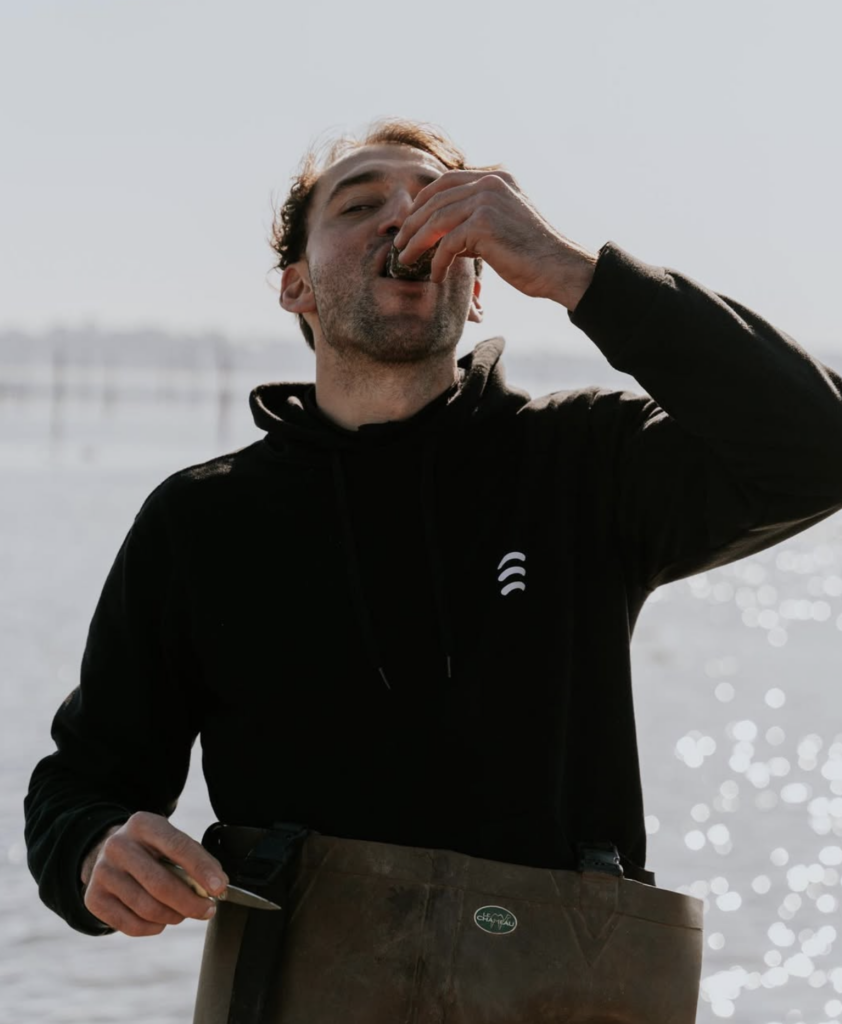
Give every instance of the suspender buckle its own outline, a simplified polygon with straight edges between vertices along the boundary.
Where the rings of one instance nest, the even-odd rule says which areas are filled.
[[[591,842],[585,843],[579,842],[577,848],[579,857],[577,871],[582,872],[588,871],[604,873],[619,877],[624,877],[624,872],[621,864],[619,851],[614,843],[606,842]]]

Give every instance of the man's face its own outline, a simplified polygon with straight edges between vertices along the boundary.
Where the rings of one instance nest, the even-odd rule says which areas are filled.
[[[396,280],[385,276],[386,258],[394,235],[401,226],[417,193],[447,170],[435,157],[405,145],[383,144],[354,151],[326,171],[315,186],[309,213],[306,255],[295,267],[311,284],[316,312],[307,316],[316,333],[331,348],[339,352],[355,350],[381,362],[398,363],[416,362],[455,349],[479,291],[472,259],[456,258],[443,283]]]

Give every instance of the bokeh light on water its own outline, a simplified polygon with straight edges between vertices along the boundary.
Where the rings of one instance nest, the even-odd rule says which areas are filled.
[[[661,588],[644,611],[656,632],[656,612],[688,602],[708,607],[709,641],[721,635],[724,649],[712,649],[699,666],[710,698],[694,707],[701,719],[675,738],[672,755],[683,771],[675,777],[676,787],[688,794],[681,837],[689,865],[694,857],[705,864],[705,876],[673,887],[704,901],[706,954],[698,1016],[756,1022],[821,1024],[842,1019],[842,958],[839,954],[842,848],[842,694],[825,692],[812,717],[803,692],[813,687],[817,668],[832,682],[842,682],[838,669],[842,662],[842,527],[837,516],[795,539],[748,559]],[[797,649],[798,657],[789,657],[786,674],[768,674],[774,663],[757,648],[760,637],[768,650]],[[769,828],[772,815],[785,825]],[[658,859],[650,840],[650,862]]]

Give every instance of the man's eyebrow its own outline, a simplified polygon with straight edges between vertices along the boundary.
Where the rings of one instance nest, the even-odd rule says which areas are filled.
[[[388,179],[388,175],[383,171],[372,170],[362,172],[340,180],[332,190],[325,205],[326,207],[332,204],[340,194],[356,186],[371,183],[385,183]],[[438,179],[436,175],[417,173],[416,178],[417,183],[424,186]]]

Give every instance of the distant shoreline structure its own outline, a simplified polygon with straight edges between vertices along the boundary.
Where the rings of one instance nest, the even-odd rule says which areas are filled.
[[[56,447],[85,429],[111,434],[118,419],[136,422],[138,433],[144,436],[156,418],[178,416],[180,407],[201,408],[211,420],[219,444],[237,435],[237,422],[248,415],[247,396],[256,385],[272,381],[313,381],[314,356],[301,337],[237,341],[217,332],[186,334],[154,329],[116,332],[93,328],[56,329],[39,334],[12,331],[0,332],[0,441],[6,436],[20,437],[20,422],[29,423],[34,434]],[[508,382],[535,396],[593,385],[645,394],[636,379],[613,368],[595,347],[591,354],[573,355],[563,350],[518,350],[516,342],[510,340],[502,357]],[[826,357],[814,353],[827,365],[842,372],[842,354]]]
[[[108,404],[117,400],[182,401],[217,400],[220,390],[250,386],[270,380],[313,380],[314,357],[302,338],[236,340],[218,332],[188,334],[150,328],[130,331],[111,331],[94,328],[58,329],[39,334],[14,331],[0,332],[0,399],[39,400],[73,399]],[[503,358],[508,380],[516,386],[547,383],[546,391],[593,385],[640,388],[631,377],[613,369],[596,350],[591,357],[547,350],[518,351],[516,343],[508,342]]]

